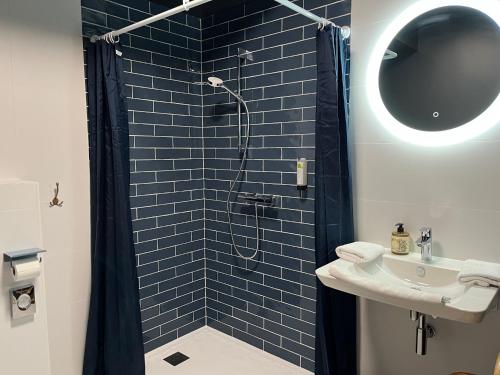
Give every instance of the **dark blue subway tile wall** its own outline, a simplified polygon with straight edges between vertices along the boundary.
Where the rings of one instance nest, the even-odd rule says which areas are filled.
[[[238,191],[279,195],[277,207],[258,209],[262,250],[256,260],[245,261],[235,255],[231,248],[225,205],[230,183],[238,169],[236,105],[230,96],[222,91],[204,86],[204,129],[207,305],[207,321],[208,325],[309,370],[314,370],[315,305],[314,182],[314,141],[316,86],[315,46],[316,23],[272,1],[255,1],[221,14],[202,19],[202,62],[204,79],[212,75],[222,78],[230,89],[235,89],[237,74],[235,56],[238,46],[253,51],[256,60],[243,68],[244,83],[242,95],[249,103],[252,127],[247,170]],[[232,205],[235,239],[246,255],[251,255],[256,245],[255,208],[236,203]],[[340,25],[350,25],[350,1],[307,0],[295,2],[320,16],[329,18]],[[300,197],[295,185],[296,158],[304,157],[309,160],[309,188],[305,196]]]
[[[316,77],[315,54],[316,24],[271,0],[251,2],[201,20],[185,14],[180,14],[122,36],[128,97],[131,143],[131,200],[140,289],[145,350],[149,351],[205,324],[312,371],[314,367],[315,303],[314,212],[314,142]],[[250,106],[252,127],[247,170],[238,191],[278,195],[277,207],[258,209],[262,250],[256,260],[245,261],[235,255],[231,247],[225,205],[230,181],[235,177],[239,162],[236,148],[237,120],[235,103],[226,92],[195,84],[212,75],[223,78],[229,88],[236,88],[236,51],[239,46],[253,51],[255,61],[243,67],[244,84],[242,93]],[[89,36],[121,27],[166,9],[144,0],[82,0],[83,34]],[[256,244],[254,208],[237,203],[232,205],[236,241],[247,255],[252,254]],[[350,25],[350,0],[299,0],[297,4],[340,25]],[[300,156],[309,159],[309,191],[301,198],[296,190],[295,163]]]
[[[148,351],[206,324],[204,237],[204,201],[202,121],[202,97],[199,82],[201,78],[201,39],[200,20],[184,13],[120,36],[123,49],[130,124],[131,179],[130,194],[139,281],[145,350]],[[144,0],[82,0],[83,35],[88,37],[128,25],[166,9]]]

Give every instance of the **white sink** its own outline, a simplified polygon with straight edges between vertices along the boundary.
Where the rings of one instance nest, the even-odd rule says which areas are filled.
[[[336,289],[362,297],[434,316],[467,323],[475,323],[480,322],[495,299],[498,289],[494,287],[465,286],[457,282],[457,277],[462,262],[457,260],[435,257],[431,263],[423,263],[420,258],[420,254],[413,253],[405,256],[393,255],[388,249],[386,253],[371,263],[357,265],[347,261],[339,259],[316,270],[316,274],[325,286]]]

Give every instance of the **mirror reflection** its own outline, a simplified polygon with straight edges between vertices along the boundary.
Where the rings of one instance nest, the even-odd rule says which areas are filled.
[[[379,83],[381,97],[388,111],[401,123],[415,129],[425,131],[442,131],[458,127],[471,121],[482,113],[495,101],[500,91],[500,30],[495,21],[487,15],[477,10],[462,6],[450,6],[437,8],[421,15],[405,26],[391,42],[381,64]]]

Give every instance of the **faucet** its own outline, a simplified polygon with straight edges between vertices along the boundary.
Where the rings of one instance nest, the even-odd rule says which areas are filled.
[[[428,262],[432,261],[432,229],[429,227],[423,227],[420,229],[420,233],[421,231],[420,237],[417,241],[417,246],[421,248],[421,258],[423,262]]]

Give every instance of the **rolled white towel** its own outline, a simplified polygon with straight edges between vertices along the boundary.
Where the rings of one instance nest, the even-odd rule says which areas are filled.
[[[357,264],[370,262],[374,260],[384,253],[384,248],[380,245],[372,243],[358,241],[340,246],[336,248],[336,253],[338,257],[347,261]]]
[[[500,264],[486,262],[469,259],[464,261],[461,269],[458,275],[458,281],[463,284],[470,285],[477,285],[485,287],[492,286],[500,287]]]

